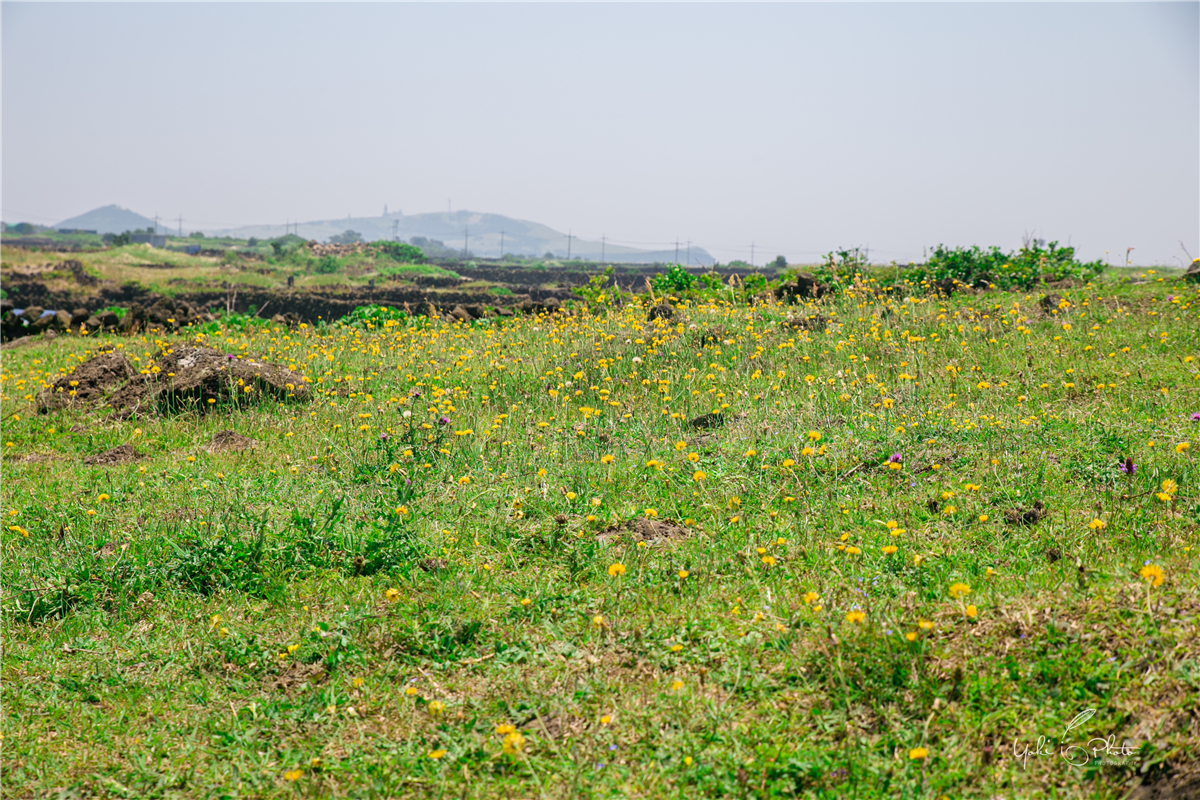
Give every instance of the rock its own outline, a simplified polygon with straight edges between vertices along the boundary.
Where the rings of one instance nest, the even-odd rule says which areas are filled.
[[[96,316],[100,322],[100,326],[104,329],[114,329],[118,326],[120,319],[114,311],[108,310],[96,313]]]
[[[786,302],[792,303],[801,298],[819,298],[829,294],[830,290],[828,286],[820,281],[814,276],[804,273],[797,273],[781,285],[778,290],[779,297]]]
[[[85,323],[90,316],[90,312],[84,308],[76,308],[71,315],[71,322],[70,327],[76,329],[81,325]]]
[[[709,429],[719,427],[725,423],[725,418],[723,414],[717,413],[709,413],[691,420],[688,424],[689,427],[695,429]]]
[[[24,311],[22,315],[27,323],[31,325],[40,318],[45,309],[40,306],[29,306]]]
[[[480,319],[484,317],[485,313],[483,306],[480,304],[476,303],[474,304],[469,304],[461,307],[474,319]]]
[[[453,319],[465,322],[469,322],[474,318],[460,305],[456,305],[450,313],[450,315]]]
[[[55,316],[53,326],[56,330],[62,331],[69,330],[71,326],[72,315],[65,311],[60,309],[55,312]]]
[[[1185,281],[1192,282],[1200,282],[1200,258],[1198,258],[1193,260],[1188,268],[1182,277]]]

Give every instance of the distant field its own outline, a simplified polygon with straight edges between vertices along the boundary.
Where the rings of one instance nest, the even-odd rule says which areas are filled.
[[[421,318],[382,328],[252,326],[209,334],[66,337],[3,351],[2,543],[3,797],[497,797],[1122,798],[1144,781],[1141,797],[1184,797],[1200,780],[1200,541],[1200,289],[1139,272],[1137,286],[1107,278],[1075,289],[912,296],[860,286],[801,306],[729,304],[710,291],[679,299],[672,319],[650,320],[640,299],[618,308],[594,302],[574,315],[451,323]],[[211,404],[119,419],[100,406],[36,413],[38,392],[110,345],[150,376],[170,349],[199,344],[291,368],[307,377],[313,400],[281,404],[250,382]],[[84,259],[103,274],[150,281],[136,250]],[[85,465],[83,460],[125,444],[138,451],[127,464]],[[215,434],[231,430],[258,443],[240,452],[212,447]],[[181,278],[218,270],[217,259],[179,261]],[[38,261],[4,251],[6,271]]]

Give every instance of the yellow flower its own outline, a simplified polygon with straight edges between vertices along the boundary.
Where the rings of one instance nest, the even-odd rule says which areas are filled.
[[[949,588],[949,593],[951,597],[960,598],[970,593],[970,586],[964,583],[959,582],[952,584]]]
[[[677,574],[680,579],[686,579],[690,575],[689,571],[685,569],[680,569]]]
[[[603,615],[597,615],[592,618],[592,622],[594,626],[598,627],[603,627],[605,623]]]
[[[981,514],[978,518],[980,523],[985,523],[989,520],[989,516],[986,514]]]
[[[657,510],[652,508],[645,508],[644,511],[644,515],[649,518],[654,518],[658,516]]]
[[[681,451],[687,448],[688,443],[684,441],[677,441],[674,446],[677,451]]]
[[[822,435],[819,431],[810,430],[807,435],[809,440],[815,442],[820,440]]]
[[[447,751],[444,749],[436,749],[428,753],[428,757],[435,760],[439,759],[446,755]]]
[[[934,622],[927,620],[918,620],[918,626],[923,630],[931,630],[934,626]]]
[[[601,724],[606,725],[611,722],[611,715],[603,715],[600,719]]]
[[[772,556],[767,555],[762,557],[762,563],[767,566],[771,566],[775,565],[776,561]]]
[[[1185,441],[1177,444],[1174,449],[1176,453],[1182,453],[1190,448],[1190,443]]]
[[[891,545],[883,547],[883,551],[886,555],[890,555],[894,553],[898,550],[897,546]]]
[[[395,602],[399,599],[400,595],[399,590],[393,587],[388,589],[385,593],[385,599],[389,602]]]
[[[294,769],[289,771],[285,772],[284,777],[287,781],[292,782],[296,781],[303,775],[303,771],[300,769]]]
[[[916,641],[917,635],[915,632],[909,632],[905,634],[905,639],[910,642]]]
[[[408,686],[405,690],[405,694],[409,696],[416,695],[418,690],[413,686]]]
[[[794,466],[795,462],[791,459],[785,459],[782,463],[782,467],[786,468]]]
[[[525,737],[518,731],[514,730],[506,735],[502,741],[502,749],[505,754],[512,756],[518,755],[521,751],[525,741]]]
[[[808,591],[803,597],[804,602],[810,604],[814,602],[819,599],[819,594],[813,591]]]
[[[923,747],[920,747],[909,750],[909,756],[910,760],[916,761],[925,760],[928,756],[928,750]]]
[[[511,733],[516,730],[514,726],[510,724],[501,724],[495,728],[495,734],[503,736]]]
[[[1088,525],[1089,529],[1094,530],[1100,530],[1106,526],[1105,522],[1095,517]]]
[[[977,607],[973,604],[966,606],[965,613],[968,618],[974,619],[977,614]]]
[[[1162,492],[1173,495],[1177,492],[1178,486],[1176,482],[1170,479],[1165,479],[1161,485]]]
[[[846,547],[845,552],[851,555],[856,555],[862,553],[861,549],[853,545]]]
[[[519,603],[524,607],[528,607],[532,602],[530,598],[523,598]]]
[[[671,691],[677,691],[682,688],[683,688],[684,684],[681,680],[676,680],[671,683],[670,688]]]
[[[698,470],[693,473],[692,477],[693,481],[702,481],[707,477],[705,472]]]
[[[567,492],[565,496],[569,501],[576,499],[577,495],[573,492]]]
[[[433,716],[438,716],[444,713],[446,707],[442,701],[434,700],[428,704],[427,709],[428,713]]]
[[[865,613],[861,611],[851,611],[846,616],[846,621],[852,623],[861,624],[865,619]]]
[[[608,464],[614,462],[614,456],[609,454],[603,455],[600,460],[602,464]]]
[[[1145,580],[1149,582],[1152,587],[1156,587],[1162,584],[1165,579],[1165,574],[1161,567],[1157,565],[1145,565],[1139,571],[1139,575]]]
[[[614,563],[608,567],[607,571],[610,576],[619,576],[625,574],[626,568],[622,563]]]
[[[890,531],[890,530],[894,530],[900,526],[895,520],[888,520],[885,524],[886,528]]]
[[[1164,492],[1160,492],[1156,494],[1156,498],[1165,503],[1171,502],[1173,498],[1172,495]]]

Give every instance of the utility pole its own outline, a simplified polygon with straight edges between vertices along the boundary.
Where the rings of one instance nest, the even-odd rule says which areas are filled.
[[[690,238],[687,242],[687,254],[686,258],[688,266],[691,266],[690,255]]]
[[[675,242],[675,248],[674,263],[678,263],[678,258],[679,242],[678,237]]]
[[[154,229],[150,233],[157,233],[157,229],[159,225],[159,216],[156,212],[154,219]]]
[[[503,229],[501,232],[500,259],[502,260],[504,256],[504,240],[505,232]]]
[[[754,253],[755,247],[754,243],[752,243],[751,248],[751,259],[750,263],[752,268],[754,265]]]
[[[180,215],[179,218],[179,237],[182,238],[183,236],[182,219],[182,215]]]
[[[606,241],[606,236],[602,234],[602,257],[601,259],[602,263],[605,259]]]
[[[568,240],[568,248],[567,259],[569,262],[571,256],[572,233],[569,229]]]
[[[393,242],[398,241],[398,226],[399,220],[393,220],[392,231],[392,238]]]

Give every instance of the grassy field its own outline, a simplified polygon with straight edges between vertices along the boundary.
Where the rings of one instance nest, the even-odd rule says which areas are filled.
[[[455,277],[453,272],[429,264],[399,264],[389,258],[365,254],[340,259],[335,272],[324,274],[312,271],[307,263],[290,259],[250,260],[232,254],[222,258],[204,255],[193,255],[137,244],[99,250],[79,252],[51,252],[5,246],[1,252],[5,273],[36,277],[51,287],[83,295],[96,289],[81,288],[68,272],[59,267],[65,261],[79,261],[95,278],[118,285],[133,282],[151,291],[165,295],[220,288],[226,284],[267,289],[285,289],[290,275],[298,289],[324,287],[337,288],[366,287],[369,281],[399,280],[411,283],[419,276]]]
[[[2,797],[215,797],[1123,797],[1142,781],[1165,787],[1200,761],[1200,579],[1195,550],[1200,522],[1200,291],[1154,277],[1137,286],[1096,281],[1043,310],[1038,292],[909,297],[854,289],[806,308],[681,301],[674,320],[649,322],[641,305],[452,326],[438,321],[374,330],[265,327],[198,338],[232,354],[252,353],[304,372],[316,392],[309,404],[255,403],[124,420],[81,410],[36,414],[35,392],[108,343],[148,368],[155,352],[199,337],[67,337],[3,352]],[[84,466],[81,459],[129,443],[145,456],[124,466]],[[257,439],[254,450],[211,454],[205,447],[223,429]]]

